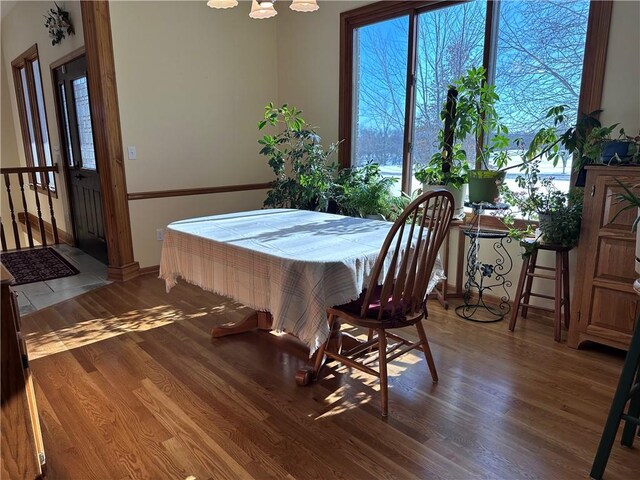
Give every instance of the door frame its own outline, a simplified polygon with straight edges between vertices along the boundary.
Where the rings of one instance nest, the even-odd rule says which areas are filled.
[[[97,165],[100,172],[105,235],[107,243],[108,257],[108,279],[118,281],[124,281],[137,277],[140,271],[139,264],[134,258],[127,190],[116,81],[109,7],[109,1],[100,1],[80,0],[89,86],[89,94]]]

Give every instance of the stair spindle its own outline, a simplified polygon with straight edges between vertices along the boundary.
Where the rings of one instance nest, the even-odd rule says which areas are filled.
[[[36,180],[36,174],[32,171],[31,176],[34,187],[34,191],[39,227],[41,238],[41,243],[43,246],[47,246],[46,230],[45,230],[38,193],[38,188]]]
[[[49,207],[50,211],[50,216],[53,233],[54,239],[54,244],[60,244],[59,240],[56,220],[55,217],[53,205],[49,180],[49,173],[45,171],[44,175],[45,181],[45,186],[47,194]]]
[[[1,217],[0,219],[0,240],[2,251],[7,251],[7,246],[5,234],[4,229],[4,225],[1,221]]]
[[[10,179],[9,174],[5,173],[4,177],[8,199],[8,202],[11,216],[13,231],[14,233],[15,245],[17,249],[21,249],[20,235],[18,227],[16,221],[13,202],[11,192]]]
[[[24,182],[22,173],[18,173],[18,177],[23,207],[25,218],[25,222],[26,228],[29,245],[32,249],[34,247],[33,238],[27,203],[24,188]]]

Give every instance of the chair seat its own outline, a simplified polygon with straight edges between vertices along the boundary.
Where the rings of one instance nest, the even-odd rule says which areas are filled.
[[[371,328],[399,328],[415,324],[419,320],[424,317],[424,312],[419,312],[413,315],[402,314],[403,306],[401,302],[396,311],[392,313],[393,307],[391,303],[391,297],[384,308],[381,318],[379,319],[381,304],[382,285],[378,285],[371,296],[367,311],[367,317],[360,317],[367,290],[361,293],[358,299],[332,308],[336,315],[347,314],[350,321],[364,327]]]

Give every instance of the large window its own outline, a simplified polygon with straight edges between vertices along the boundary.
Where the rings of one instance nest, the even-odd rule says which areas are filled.
[[[53,166],[46,116],[37,46],[35,45],[13,61],[12,65],[15,88],[26,160],[28,166]],[[42,173],[36,174],[36,182],[39,189],[44,187],[48,184],[50,190],[55,191],[54,175],[51,171],[46,179]]]
[[[409,2],[380,2],[342,15],[340,136],[346,140],[340,153],[343,166],[358,165],[371,161],[379,163],[384,173],[398,178],[403,190],[410,191],[417,186],[412,174],[413,165],[426,163],[435,152],[441,121],[439,117],[449,84],[473,66],[484,66],[500,97],[497,107],[513,138],[530,139],[543,124],[545,113],[552,106],[566,104],[569,111],[567,125],[558,126],[561,131],[576,119],[578,111],[589,112],[599,107],[598,95],[581,95],[581,83],[592,89],[591,78],[602,77],[602,72],[593,72],[597,48],[606,49],[606,38],[595,38],[590,49],[585,50],[591,8],[601,16],[603,8],[585,0],[496,1],[475,0],[471,1]],[[542,173],[556,177],[559,188],[568,189],[571,171],[570,158],[567,154],[565,160],[554,168],[550,163],[543,165]],[[589,82],[583,82],[583,64],[590,65]],[[474,156],[473,140],[465,148],[469,160]],[[592,36],[608,34],[608,21],[606,31],[590,32]],[[593,28],[605,28],[592,18]]]

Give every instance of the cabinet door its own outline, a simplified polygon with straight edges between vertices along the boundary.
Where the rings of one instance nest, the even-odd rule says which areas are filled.
[[[621,212],[623,205],[616,200],[615,195],[623,190],[615,179],[628,184],[636,184],[639,180],[637,176],[627,176],[600,175],[591,188],[587,187],[585,194],[594,197],[587,200],[590,204],[590,216],[583,221],[588,221],[587,237],[580,240],[586,242],[587,248],[580,249],[578,262],[585,262],[584,279],[580,311],[580,329],[589,339],[621,348],[627,348],[637,317],[640,312],[640,297],[634,292],[632,285],[637,276],[634,263],[636,243],[636,235],[630,230],[637,214],[637,209],[631,209]]]

